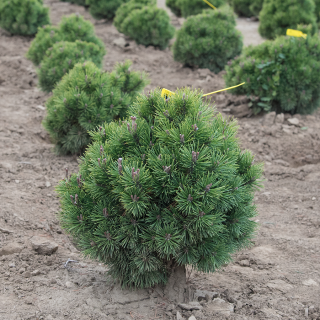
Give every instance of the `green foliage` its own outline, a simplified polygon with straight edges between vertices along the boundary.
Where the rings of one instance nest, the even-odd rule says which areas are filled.
[[[246,84],[233,90],[234,94],[246,94],[252,96],[252,106],[255,112],[274,110],[277,112],[285,112],[307,114],[311,113],[320,106],[320,42],[318,36],[308,36],[306,40],[302,38],[288,37],[281,36],[274,41],[268,41],[258,46],[246,48],[241,56],[233,61],[231,65],[226,68],[226,74],[225,78],[227,86],[232,86],[245,81]]]
[[[247,17],[256,16],[258,16],[260,11],[261,11],[263,4],[263,0],[233,0],[232,2],[234,10],[237,14]]]
[[[94,18],[99,19],[113,19],[118,8],[124,3],[128,2],[130,0],[86,0],[86,4],[90,7],[89,9],[90,13]]]
[[[316,17],[318,22],[320,22],[320,0],[315,0],[315,8],[316,6],[315,11]]]
[[[279,35],[285,35],[288,28],[292,29],[296,29],[297,25],[300,24],[308,25],[311,24],[313,28],[313,33],[317,32],[317,26],[316,21],[314,0],[264,0],[264,4],[259,16],[260,20],[259,33],[264,37],[268,39],[273,39]]]
[[[179,0],[166,0],[166,6],[171,9],[171,10],[176,16],[180,17],[181,15],[181,11],[179,3]]]
[[[212,272],[231,260],[231,254],[240,249],[249,246],[257,224],[251,219],[256,215],[256,208],[253,202],[254,192],[260,185],[259,181],[263,168],[262,164],[254,164],[254,156],[248,151],[241,151],[236,136],[238,126],[235,120],[225,120],[208,104],[204,103],[201,92],[187,89],[178,90],[170,99],[163,99],[158,89],[146,95],[140,95],[130,110],[131,120],[107,124],[92,134],[94,143],[89,146],[80,164],[80,172],[61,181],[57,189],[61,199],[61,224],[74,238],[86,255],[108,265],[110,275],[120,280],[124,286],[149,287],[159,283],[166,283],[171,270],[178,265],[189,265],[199,271]]]
[[[62,78],[53,91],[53,95],[49,98],[46,105],[47,111],[47,116],[43,123],[44,126],[49,133],[53,141],[56,145],[56,152],[59,154],[75,154],[83,151],[91,140],[87,130],[93,130],[105,122],[109,122],[115,119],[120,119],[126,116],[128,107],[130,106],[138,93],[143,90],[148,81],[144,73],[130,72],[129,69],[131,62],[127,61],[123,64],[117,64],[115,70],[111,73],[106,73],[90,62],[83,64],[76,64],[74,68]]]
[[[130,0],[130,1],[121,5],[116,12],[116,14],[113,22],[118,31],[122,33],[124,32],[122,26],[123,22],[127,17],[133,10],[141,9],[145,6],[155,6],[156,4],[156,0]]]
[[[73,14],[67,17],[63,17],[58,27],[48,26],[43,28],[39,28],[38,32],[34,40],[33,40],[27,53],[27,58],[31,60],[35,65],[39,65],[45,55],[46,51],[50,48],[57,42],[62,41],[66,41],[73,42],[79,40],[93,43],[99,46],[103,50],[105,55],[105,48],[103,43],[95,34],[94,26],[90,21],[86,21],[81,15]]]
[[[37,70],[39,79],[39,84],[42,90],[49,92],[53,89],[56,83],[60,81],[63,76],[73,68],[75,64],[87,61],[92,61],[97,67],[101,68],[102,61],[105,51],[100,47],[92,43],[83,42],[78,40],[75,42],[66,42],[64,41],[54,44],[52,48],[48,49],[46,55],[42,61],[39,69]]]
[[[0,0],[0,27],[8,31],[13,34],[24,35],[32,35],[36,34],[39,26],[50,24],[49,9],[43,6],[43,0]]]
[[[175,60],[190,66],[197,66],[201,68],[207,68],[216,73],[224,69],[229,60],[240,54],[243,46],[241,33],[235,29],[235,22],[234,15],[229,6],[216,10],[206,10],[201,14],[189,17],[177,33],[177,38],[173,46],[173,52]]]
[[[169,40],[173,38],[175,32],[175,28],[171,25],[169,16],[165,10],[157,8],[156,6],[145,6],[140,9],[133,10],[123,21],[119,28],[124,34],[130,37],[135,40],[138,44],[142,44],[146,46],[151,45],[164,49],[168,46]]]
[[[205,9],[206,9],[210,8],[210,6],[202,0],[177,0],[177,5],[180,7],[181,13],[183,17],[187,17],[192,15],[196,15],[200,13]],[[224,0],[208,0],[209,2],[217,8],[223,5],[228,1]],[[211,7],[211,10],[215,10],[213,9]]]
[[[66,2],[70,2],[78,5],[85,6],[86,6],[86,0],[62,0],[60,1]]]

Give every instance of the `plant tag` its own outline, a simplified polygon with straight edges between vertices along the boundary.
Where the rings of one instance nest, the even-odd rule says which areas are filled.
[[[217,8],[211,4],[208,0],[202,0],[211,7],[216,10]]]
[[[307,34],[304,34],[303,32],[296,30],[291,29],[287,29],[286,35],[296,37],[303,37],[305,39],[307,38]]]
[[[161,93],[161,97],[164,97],[166,99],[172,95],[176,94],[175,93],[168,90],[164,88],[163,88]]]
[[[206,96],[220,92],[229,90],[240,86],[245,84],[245,82],[242,83],[238,85],[223,89],[213,92],[203,95],[204,96]]]

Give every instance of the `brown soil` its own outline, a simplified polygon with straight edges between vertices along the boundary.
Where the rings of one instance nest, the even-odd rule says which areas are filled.
[[[72,172],[77,172],[77,159],[73,157],[58,157],[53,152],[49,137],[40,124],[45,114],[44,105],[48,96],[37,89],[37,79],[34,66],[24,56],[30,44],[31,38],[12,36],[0,29],[0,250],[0,320],[27,319],[82,319],[176,319],[177,309],[187,318],[193,313],[171,304],[160,290],[122,291],[104,275],[106,268],[96,262],[83,259],[68,237],[60,228],[57,217],[60,205],[53,188],[64,175],[65,166]],[[301,121],[297,126],[289,125],[287,114],[282,124],[278,117],[276,123],[268,116],[239,118],[239,136],[243,146],[257,154],[256,161],[265,161],[265,188],[255,195],[260,214],[257,218],[260,225],[253,247],[236,255],[233,263],[214,274],[206,274],[190,271],[188,281],[197,288],[217,292],[221,298],[233,304],[235,309],[228,319],[305,319],[306,311],[311,319],[320,319],[320,266],[320,111],[311,116],[296,117]],[[176,87],[191,86],[209,92],[225,87],[222,75],[216,75],[206,70],[189,69],[174,61],[170,50],[161,51],[136,45],[130,40],[126,48],[114,46],[113,41],[121,36],[110,23],[95,22],[97,34],[105,42],[108,52],[104,62],[104,70],[111,70],[116,61],[132,60],[134,69],[147,71],[150,75],[151,83],[146,90],[159,86],[174,90]],[[215,95],[218,110],[242,116],[249,114],[245,98],[224,93]],[[48,0],[44,2],[51,7],[51,16],[54,24],[58,23],[62,16],[77,11],[94,22],[84,9],[68,3]],[[58,244],[58,250],[49,257],[34,252],[30,241],[34,235]],[[197,319],[226,319],[226,315],[214,316],[209,304],[202,302],[203,310],[193,312]],[[79,262],[70,262],[65,269],[64,265],[69,258]],[[5,254],[4,249],[21,252]]]

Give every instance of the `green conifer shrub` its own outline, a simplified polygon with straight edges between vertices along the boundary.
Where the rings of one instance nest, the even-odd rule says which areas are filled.
[[[47,111],[47,115],[43,123],[44,127],[49,133],[53,141],[56,145],[55,149],[58,154],[74,154],[83,152],[86,147],[91,141],[88,131],[94,129],[105,122],[109,122],[115,119],[120,119],[126,116],[128,108],[139,92],[143,90],[148,81],[144,73],[129,71],[131,61],[127,61],[122,64],[117,64],[115,70],[111,73],[106,73],[101,70],[91,62],[87,62],[83,64],[76,64],[74,68],[62,78],[53,91],[53,95],[49,98],[46,104]]]
[[[86,3],[89,7],[89,11],[92,16],[96,19],[113,19],[118,8],[124,3],[128,2],[130,0],[86,0]]]
[[[38,70],[39,85],[42,90],[47,92],[51,92],[57,82],[59,82],[63,76],[73,68],[75,64],[87,61],[91,61],[101,69],[102,64],[102,60],[105,52],[102,48],[92,43],[83,42],[78,40],[75,42],[62,41],[54,44],[52,48],[48,49],[46,55],[42,61]]]
[[[146,46],[152,45],[161,49],[164,49],[168,46],[169,42],[173,37],[175,32],[175,28],[171,25],[169,16],[167,12],[163,9],[158,8],[155,6],[144,6],[143,8],[134,10],[125,18],[120,27],[124,34],[135,40],[138,44],[142,44]]]
[[[260,13],[259,19],[260,19],[259,31],[262,36],[268,39],[274,39],[278,35],[285,35],[288,28],[292,29],[296,29],[297,25],[300,24],[308,25],[311,24],[313,28],[313,32],[315,33],[317,29],[317,25],[316,21],[314,0],[264,0],[263,8]]]
[[[122,25],[124,20],[125,20],[130,13],[134,10],[140,9],[146,6],[156,6],[156,0],[130,0],[130,1],[123,4],[117,9],[115,17],[113,22],[115,26],[119,32],[123,33]]]
[[[45,25],[50,24],[49,9],[43,6],[43,0],[0,0],[0,27],[8,31],[13,34],[24,35],[33,35],[37,33],[38,27]]]
[[[179,0],[166,0],[166,6],[171,9],[171,10],[176,16],[181,17],[181,11],[179,3]]]
[[[62,41],[66,41],[73,42],[79,40],[93,43],[99,46],[101,50],[105,50],[105,47],[101,39],[98,38],[95,34],[94,26],[91,22],[86,20],[81,16],[77,14],[73,14],[67,17],[63,17],[58,27],[51,26],[47,26],[43,28],[39,28],[38,32],[34,40],[33,40],[27,53],[27,58],[32,61],[35,65],[39,65],[45,55],[46,51],[50,48],[57,42]]]
[[[210,6],[202,0],[177,0],[177,5],[180,7],[181,13],[183,17],[187,17],[192,15],[196,15],[202,12],[203,9],[207,9],[211,7]],[[209,2],[217,8],[221,6],[226,4],[228,2],[225,0],[208,0]]]
[[[225,6],[222,10],[206,10],[201,14],[187,18],[180,30],[177,31],[177,37],[173,47],[173,52],[175,60],[190,66],[197,66],[200,68],[208,68],[213,72],[217,73],[223,70],[228,61],[241,53],[243,44],[241,32],[235,29],[235,20],[234,15],[229,6]]]
[[[232,0],[232,4],[235,12],[240,15],[245,17],[258,16],[260,11],[261,11],[263,4],[263,0]]]
[[[248,151],[241,151],[236,135],[238,126],[235,120],[225,120],[202,100],[202,92],[185,89],[179,90],[169,99],[162,98],[158,89],[146,95],[140,95],[130,110],[131,120],[106,124],[92,134],[93,140],[81,161],[79,174],[74,174],[60,182],[57,188],[61,201],[61,224],[74,238],[86,255],[108,265],[110,274],[125,286],[148,287],[158,284],[165,284],[173,269],[179,266],[189,265],[202,272],[212,272],[231,260],[231,253],[248,246],[254,233],[256,223],[252,219],[256,214],[256,208],[253,203],[254,191],[259,187],[263,164],[254,164],[254,156]]]
[[[281,36],[274,41],[268,41],[255,47],[251,46],[245,49],[242,55],[231,63],[231,65],[226,67],[225,81],[227,86],[232,86],[246,81],[246,84],[233,90],[234,94],[246,94],[253,97],[250,104],[255,112],[257,113],[263,110],[268,111],[273,110],[279,113],[284,112],[307,114],[311,113],[320,106],[320,40],[318,36],[311,36],[309,35],[306,40],[302,38],[288,37]]]

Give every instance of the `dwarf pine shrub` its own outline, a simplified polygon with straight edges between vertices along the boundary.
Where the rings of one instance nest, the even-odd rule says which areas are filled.
[[[263,0],[232,0],[232,4],[235,12],[240,15],[245,17],[258,16],[260,11],[261,11],[263,4]]]
[[[43,0],[0,0],[0,27],[8,31],[13,34],[24,35],[33,35],[37,33],[38,27],[45,25],[50,24],[49,9],[43,6]]]
[[[135,40],[138,44],[142,44],[146,46],[152,45],[161,49],[164,49],[168,46],[169,42],[173,37],[175,32],[175,28],[171,25],[169,16],[167,12],[163,9],[158,8],[155,6],[144,6],[143,8],[134,10],[125,18],[120,27],[124,34]]]
[[[319,25],[320,22],[320,0],[315,0],[315,10],[316,18]]]
[[[178,266],[189,265],[202,272],[212,272],[231,260],[231,254],[240,249],[249,246],[257,224],[251,219],[256,215],[256,208],[253,202],[254,192],[260,185],[259,179],[262,173],[262,164],[254,164],[254,156],[248,151],[241,151],[236,135],[238,126],[235,120],[226,120],[211,107],[202,101],[202,92],[185,89],[179,90],[169,99],[162,98],[159,89],[139,97],[129,111],[132,118],[122,122],[106,124],[92,135],[93,141],[81,161],[79,174],[74,174],[60,182],[57,190],[61,198],[61,225],[72,235],[86,255],[108,265],[110,274],[125,286],[146,287],[166,283],[171,271]]]
[[[278,35],[285,35],[288,28],[292,29],[296,29],[297,25],[300,24],[308,25],[311,24],[313,29],[313,33],[315,33],[317,29],[317,25],[316,21],[314,0],[264,0],[263,7],[260,13],[259,19],[260,19],[259,31],[262,36],[268,39],[274,39]]]
[[[122,25],[124,20],[128,17],[129,14],[134,10],[140,9],[146,6],[156,6],[156,0],[130,0],[130,1],[123,4],[117,9],[115,17],[113,22],[115,26],[119,32],[123,33]]]
[[[86,3],[89,7],[89,11],[92,16],[96,19],[113,19],[118,8],[124,3],[128,2],[130,0],[86,0]]]
[[[176,16],[180,17],[181,15],[181,11],[179,3],[179,0],[166,0],[166,6],[171,9],[171,10]]]
[[[105,51],[105,47],[101,39],[98,38],[95,34],[94,26],[91,22],[86,20],[81,16],[77,14],[73,14],[67,17],[63,17],[58,27],[51,26],[47,26],[43,28],[39,28],[38,32],[34,40],[33,40],[27,53],[27,58],[31,60],[35,65],[39,65],[45,55],[46,51],[50,48],[56,43],[62,41],[66,41],[73,42],[79,40],[93,43],[99,46],[103,50]]]
[[[279,113],[284,112],[307,114],[311,113],[320,106],[320,40],[318,36],[311,36],[309,35],[306,40],[302,38],[288,37],[281,36],[274,41],[268,41],[255,47],[251,46],[245,49],[242,55],[231,63],[231,65],[226,67],[226,73],[225,78],[227,86],[232,86],[245,81],[246,84],[233,90],[234,94],[246,94],[253,97],[251,104],[255,114],[263,110],[268,111],[273,110]]]
[[[210,6],[202,0],[177,0],[177,5],[180,7],[181,13],[183,17],[187,17],[192,15],[196,15],[202,12],[203,9],[207,9],[211,7]],[[209,2],[217,8],[221,6],[226,4],[228,2],[225,0],[208,0]]]
[[[229,6],[227,6],[220,10],[206,10],[201,14],[187,18],[180,30],[177,31],[177,37],[173,47],[174,59],[189,66],[197,66],[200,68],[207,68],[216,73],[220,72],[228,62],[228,61],[241,53],[243,44],[241,32],[235,29],[235,20],[234,15]]]
[[[78,40],[75,42],[70,42],[62,41],[55,44],[47,51],[46,55],[42,61],[38,70],[37,69],[39,80],[39,85],[42,90],[48,92],[52,91],[56,83],[60,81],[63,76],[73,68],[75,64],[87,61],[92,61],[97,67],[101,68],[102,61],[105,51],[100,47],[92,43],[83,42]]]
[[[87,62],[83,64],[76,64],[74,68],[62,78],[53,91],[53,95],[48,100],[46,105],[47,111],[47,115],[43,123],[44,126],[49,133],[53,141],[56,145],[55,151],[59,154],[74,154],[83,152],[86,147],[91,141],[88,131],[93,130],[105,122],[109,122],[115,119],[121,119],[126,116],[128,107],[130,106],[138,93],[143,90],[148,81],[145,74],[136,72],[128,71],[132,62],[128,61],[123,64],[118,64],[112,73],[106,73],[101,70],[91,62]]]

